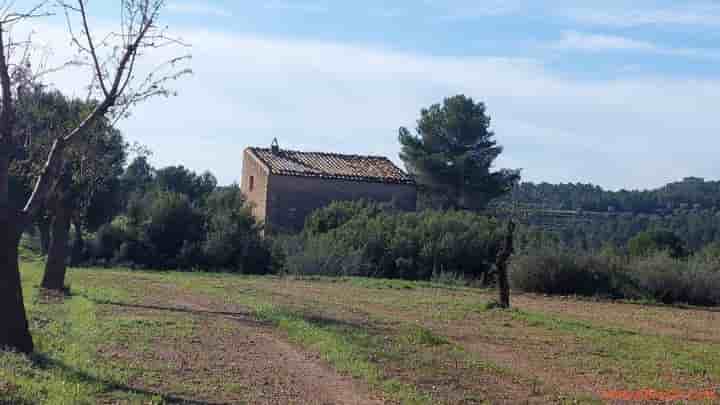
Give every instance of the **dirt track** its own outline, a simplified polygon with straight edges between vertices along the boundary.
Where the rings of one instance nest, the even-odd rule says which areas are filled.
[[[131,382],[131,388],[143,391],[163,393],[177,403],[206,404],[323,404],[362,405],[383,404],[382,400],[373,398],[368,387],[348,376],[340,375],[317,356],[306,352],[287,342],[272,327],[257,322],[241,309],[196,295],[188,295],[187,291],[180,292],[173,285],[155,285],[150,288],[154,293],[137,305],[112,308],[111,313],[145,317],[162,317],[164,313],[180,314],[191,319],[195,325],[193,336],[183,336],[169,340],[154,341],[149,350],[142,353],[123,351],[122,347],[109,348],[106,352],[113,356],[149,369],[165,368],[162,378],[152,382],[137,380]]]

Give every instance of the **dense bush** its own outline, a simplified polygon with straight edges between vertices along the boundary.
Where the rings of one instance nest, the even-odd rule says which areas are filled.
[[[245,205],[239,187],[234,186],[213,191],[201,205],[190,200],[186,194],[156,190],[145,194],[130,203],[126,217],[119,217],[110,224],[102,226],[88,245],[87,258],[96,264],[120,264],[159,269],[189,269],[200,268],[212,270],[225,270],[249,273],[267,273],[271,266],[271,253],[269,243],[260,236],[261,228]]]
[[[688,260],[677,260],[665,254],[659,254],[636,262],[633,266],[633,276],[638,282],[640,288],[656,300],[665,303],[682,302],[697,305],[720,305],[720,268],[715,264],[696,258]]]
[[[579,254],[549,250],[540,250],[532,253],[520,255],[512,259],[510,274],[512,286],[517,289],[525,291],[547,294],[568,295],[599,296],[618,298],[638,298],[639,293],[628,273],[627,267],[618,259],[606,256]]]
[[[268,241],[261,238],[262,227],[253,217],[250,209],[246,204],[240,189],[236,187],[232,187],[214,191],[207,199],[205,208],[206,230],[205,238],[202,244],[202,254],[208,267],[212,268],[231,269],[244,273],[264,274],[271,270],[271,249]]]
[[[365,261],[361,250],[348,251],[347,247],[335,240],[330,235],[320,235],[306,240],[298,239],[284,241],[283,247],[287,253],[284,259],[284,268],[286,273],[297,275],[351,276],[365,276],[372,275],[373,271]]]
[[[201,242],[204,235],[203,224],[204,219],[201,212],[193,206],[186,195],[172,192],[156,192],[150,205],[142,225],[142,232],[148,242],[153,248],[155,263],[148,264],[171,268],[180,267],[186,267],[191,264],[194,253],[193,249]]]
[[[322,209],[317,210],[305,220],[304,232],[312,235],[326,233],[340,227],[359,215],[372,216],[378,214],[382,207],[364,200],[352,202],[351,201],[341,202],[334,202]]]
[[[683,259],[673,258],[666,251],[645,257],[632,259],[616,256],[582,254],[554,251],[540,251],[519,255],[512,260],[511,269],[511,279],[513,288],[523,291],[547,294],[598,296],[629,299],[648,299],[665,303],[685,303],[695,305],[720,305],[720,263],[700,255]]]
[[[628,241],[628,251],[632,256],[641,257],[646,257],[659,252],[667,252],[672,258],[678,258],[686,256],[686,250],[683,241],[671,231],[663,230],[658,230],[654,231],[647,231],[641,232]]]
[[[498,247],[498,228],[495,222],[485,217],[468,212],[454,211],[426,211],[418,213],[404,213],[370,203],[357,202],[353,203],[336,203],[317,211],[307,219],[305,231],[294,249],[286,249],[284,256],[287,270],[296,274],[357,275],[362,276],[427,280],[440,273],[454,273],[470,278],[478,278],[490,272]]]

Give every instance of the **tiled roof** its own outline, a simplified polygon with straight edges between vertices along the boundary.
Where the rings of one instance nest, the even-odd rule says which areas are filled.
[[[274,175],[296,176],[371,182],[376,182],[402,184],[414,184],[412,178],[394,164],[387,157],[371,156],[347,155],[342,154],[313,152],[304,152],[285,150],[274,152],[269,148],[248,148]]]

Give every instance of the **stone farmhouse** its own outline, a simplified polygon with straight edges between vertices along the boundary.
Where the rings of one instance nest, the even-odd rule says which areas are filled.
[[[399,209],[411,211],[415,210],[417,196],[415,183],[411,177],[385,157],[281,150],[275,140],[271,148],[248,147],[244,152],[241,189],[253,207],[253,216],[265,223],[269,232],[301,230],[308,215],[314,210],[325,206],[334,201],[370,200],[380,202],[391,202]]]

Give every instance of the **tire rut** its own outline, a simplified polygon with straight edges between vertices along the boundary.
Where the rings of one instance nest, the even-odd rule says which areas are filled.
[[[152,361],[164,361],[175,365],[167,376],[168,380],[160,387],[151,387],[156,391],[178,390],[178,379],[190,392],[168,392],[172,396],[185,400],[212,403],[286,404],[312,404],[367,405],[384,404],[383,400],[373,396],[370,389],[364,384],[348,376],[339,374],[317,355],[301,350],[281,338],[273,328],[257,321],[243,308],[215,301],[168,284],[157,284],[145,287],[154,293],[147,296],[141,303],[143,310],[185,312],[192,318],[196,326],[192,337],[168,342],[154,342]],[[190,387],[202,387],[200,391]]]

